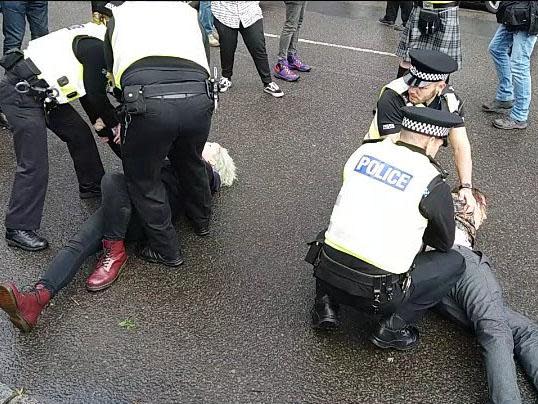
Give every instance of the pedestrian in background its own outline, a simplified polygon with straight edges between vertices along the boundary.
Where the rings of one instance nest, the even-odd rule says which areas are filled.
[[[511,110],[509,117],[498,118],[492,122],[495,127],[506,130],[525,129],[528,125],[527,121],[531,99],[531,88],[530,59],[537,39],[538,29],[538,3],[531,1],[504,1],[497,12],[497,21],[501,24],[498,28],[489,45],[489,52],[495,65],[499,81],[495,97],[492,102],[483,104],[483,110],[487,112],[507,112]]]
[[[232,86],[231,78],[233,74],[234,57],[237,46],[238,33],[240,33],[247,48],[254,61],[255,65],[264,87],[265,92],[277,98],[282,97],[284,94],[277,84],[272,81],[271,72],[268,61],[264,34],[262,10],[259,6],[259,1],[212,1],[212,8],[214,23],[220,38],[220,52],[222,75],[219,85],[222,93],[226,91]]]
[[[436,50],[446,54],[453,58],[458,63],[458,71],[462,66],[462,61],[461,42],[459,24],[458,5],[459,1],[416,1],[415,6],[412,10],[408,22],[401,33],[400,40],[396,53],[401,59],[398,71],[397,77],[403,76],[410,67],[409,49],[417,49]]]
[[[402,31],[406,25],[413,7],[413,1],[387,1],[386,8],[385,16],[379,19],[379,23],[385,25],[394,27],[395,30]],[[397,17],[399,8],[401,11],[401,15],[402,25],[395,24]]]
[[[31,38],[32,40],[48,34],[48,1],[0,1],[0,7],[3,14],[3,25],[2,29],[4,37],[3,54],[12,49],[20,49],[22,44],[26,28],[26,18],[30,26]],[[0,109],[0,125],[7,126],[8,122],[4,113]]]
[[[0,1],[0,5],[3,13],[3,29],[4,40],[3,51],[4,55],[9,49],[20,49],[22,44],[26,28],[26,18],[30,26],[31,38],[32,40],[48,34],[48,1]]]
[[[297,45],[306,7],[307,1],[284,1],[286,8],[286,20],[280,38],[278,60],[273,69],[274,76],[287,81],[295,81],[299,79],[299,75],[291,70],[303,72],[308,72],[312,68],[308,65],[303,63],[297,55]]]
[[[215,30],[211,8],[211,1],[200,1],[199,8],[199,18],[200,22],[206,33],[208,38],[209,45],[213,47],[218,47],[220,46],[218,33]]]

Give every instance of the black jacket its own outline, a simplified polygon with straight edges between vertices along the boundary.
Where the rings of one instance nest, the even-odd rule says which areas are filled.
[[[538,4],[534,1],[502,1],[497,12],[497,22],[506,26],[509,31],[525,31],[532,35],[538,34]]]

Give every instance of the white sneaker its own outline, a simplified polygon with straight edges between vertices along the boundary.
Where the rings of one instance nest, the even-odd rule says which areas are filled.
[[[277,98],[283,97],[284,95],[283,91],[279,88],[277,84],[273,82],[272,82],[265,86],[264,91],[265,92]]]
[[[225,77],[221,77],[220,81],[219,82],[219,92],[226,92],[232,85],[232,81]]]
[[[211,47],[219,47],[220,45],[219,41],[218,40],[213,34],[209,34],[208,37],[208,42]]]

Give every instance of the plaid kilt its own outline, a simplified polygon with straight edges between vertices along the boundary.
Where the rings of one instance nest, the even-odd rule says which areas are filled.
[[[452,7],[438,13],[442,23],[441,29],[433,35],[422,35],[418,27],[420,8],[415,6],[404,29],[401,33],[400,40],[396,53],[396,55],[408,62],[410,61],[408,53],[408,49],[421,49],[436,50],[444,53],[452,57],[458,64],[458,69],[461,69],[462,65],[461,40],[460,35],[458,12],[458,7]]]

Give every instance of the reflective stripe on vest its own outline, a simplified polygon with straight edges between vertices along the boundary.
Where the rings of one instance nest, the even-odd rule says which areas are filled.
[[[44,79],[50,87],[57,89],[59,94],[57,101],[61,104],[67,103],[85,95],[86,91],[84,87],[83,76],[83,66],[76,57],[73,51],[73,42],[76,36],[89,36],[103,41],[106,30],[106,26],[98,25],[91,22],[83,25],[76,25],[56,31],[42,37],[30,41],[26,50],[24,50],[24,57],[30,59],[42,73],[37,78]]]
[[[408,91],[409,87],[405,82],[403,78],[400,77],[383,87],[379,96],[380,99],[384,91],[388,88],[394,91],[402,97],[407,106],[414,106],[403,94]],[[450,112],[458,112],[460,106],[460,102],[455,95],[452,87],[448,87],[449,91],[445,91],[442,96],[447,103],[448,108]],[[377,108],[375,113],[368,132],[364,138],[364,140],[371,139],[379,139],[381,136],[378,126],[378,122]],[[417,107],[424,107],[424,104],[416,104]]]
[[[420,214],[419,204],[429,184],[439,173],[426,156],[402,146],[395,145],[389,138],[381,142],[362,145],[348,160],[344,169],[344,181],[332,213],[329,227],[326,233],[326,243],[336,249],[392,273],[403,273],[408,271],[421,247],[423,234],[427,226],[427,220]]]
[[[146,57],[158,56],[182,58],[196,63],[202,67],[209,73],[209,67],[196,10],[186,3],[174,1],[131,1],[123,4],[113,9],[114,21],[114,28],[111,40],[111,44],[114,56],[113,76],[116,86],[121,88],[121,78],[126,69],[134,63]]]

